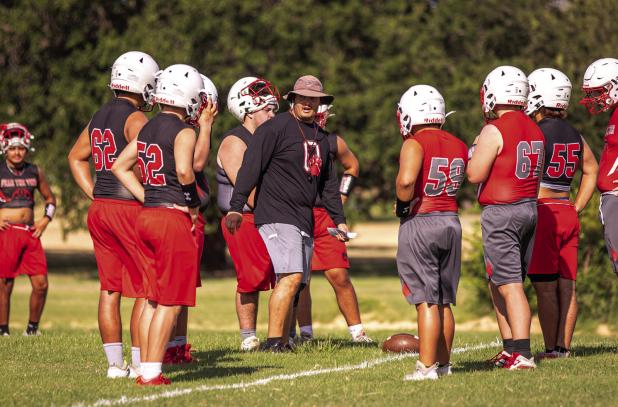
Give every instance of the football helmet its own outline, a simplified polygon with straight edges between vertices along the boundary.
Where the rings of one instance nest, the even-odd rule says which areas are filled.
[[[618,103],[618,59],[610,58],[603,58],[592,63],[587,69],[584,74],[583,84],[582,89],[586,95],[579,103],[585,105],[589,112],[594,115],[610,110]]]
[[[333,106],[334,105],[330,104],[321,104],[319,106],[314,119],[319,126],[325,129],[327,121],[331,117],[336,115],[330,112]]]
[[[489,118],[489,114],[498,104],[516,106],[527,106],[528,82],[526,75],[518,68],[511,66],[499,66],[490,72],[485,79],[480,90],[480,96],[483,114],[487,121]]]
[[[23,124],[13,122],[15,123],[1,124],[0,127],[0,145],[2,153],[6,153],[9,148],[17,146],[21,146],[25,148],[29,151],[34,151],[32,144],[33,136]]]
[[[228,108],[234,117],[243,122],[247,114],[261,110],[269,105],[275,106],[275,110],[279,109],[278,101],[280,97],[279,93],[275,86],[266,80],[258,77],[245,77],[238,80],[231,88],[228,94],[227,103]]]
[[[411,134],[412,127],[416,125],[437,124],[442,125],[445,121],[446,117],[445,110],[445,103],[443,98],[436,88],[428,85],[416,85],[409,88],[403,95],[398,103],[397,118],[401,134],[404,140],[408,138]]]
[[[551,68],[541,68],[532,72],[528,77],[529,88],[528,101],[525,113],[531,115],[542,107],[561,109],[565,110],[568,109],[572,86],[571,82],[565,74],[558,70]]]
[[[146,106],[153,106],[152,95],[155,85],[155,76],[159,69],[158,65],[151,56],[143,52],[137,51],[129,51],[118,57],[112,66],[111,75],[109,86],[113,91],[118,90],[137,94],[141,95],[144,101]]]
[[[186,112],[188,120],[196,120],[199,115],[199,109],[203,102],[201,94],[204,93],[204,83],[203,76],[193,67],[183,64],[174,64],[158,72],[156,76],[156,84],[153,96],[154,103],[184,108]]]
[[[202,78],[203,82],[203,86],[200,92],[200,98],[201,102],[198,108],[198,110],[194,117],[188,119],[188,123],[199,128],[198,121],[202,111],[207,104],[209,99],[216,104],[218,103],[218,93],[216,88],[213,82],[207,76],[200,74]]]

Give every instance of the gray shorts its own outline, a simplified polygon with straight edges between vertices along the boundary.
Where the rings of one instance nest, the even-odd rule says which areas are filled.
[[[489,205],[484,207],[481,217],[482,235],[487,278],[497,286],[514,283],[522,283],[525,278],[532,254],[537,218],[537,208],[535,199],[512,204],[496,205]]]
[[[408,302],[413,305],[422,303],[437,304],[455,304],[458,285],[460,277],[461,265],[462,230],[457,214],[451,212],[426,215],[418,215],[405,221],[399,228],[397,259],[397,266],[402,285],[403,292]]]
[[[601,221],[604,227],[604,236],[607,248],[614,271],[618,276],[618,196],[607,193],[601,196],[600,209],[599,207]]]
[[[313,249],[313,237],[302,231],[297,227],[293,225],[280,223],[273,223],[269,224],[264,224],[259,226],[259,232],[266,246],[268,252],[271,258],[275,274],[303,273],[302,283],[306,284],[309,278],[311,270],[311,261]]]

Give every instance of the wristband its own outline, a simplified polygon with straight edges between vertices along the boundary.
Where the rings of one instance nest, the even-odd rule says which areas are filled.
[[[52,220],[55,213],[56,207],[54,204],[49,203],[45,205],[45,210],[44,217],[47,217],[50,221]]]
[[[397,199],[396,208],[395,212],[397,217],[403,218],[409,216],[410,212],[410,205],[412,201],[402,201],[399,199]]]
[[[195,181],[190,184],[185,185],[181,185],[181,189],[183,193],[185,202],[188,207],[192,208],[199,207],[201,203],[197,190],[197,186]]]
[[[357,178],[353,175],[349,174],[344,174],[342,177],[340,184],[339,190],[340,194],[345,196],[349,196],[356,183]]]
[[[473,144],[468,150],[468,159],[469,161],[472,157],[476,148],[476,144]]]

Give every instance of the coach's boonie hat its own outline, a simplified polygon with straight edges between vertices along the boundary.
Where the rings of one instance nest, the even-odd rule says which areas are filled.
[[[283,98],[289,100],[289,95],[295,94],[310,97],[317,97],[321,98],[321,104],[330,104],[334,100],[334,96],[324,93],[323,86],[319,79],[314,76],[310,75],[306,75],[297,79],[294,86],[293,90],[288,92]]]

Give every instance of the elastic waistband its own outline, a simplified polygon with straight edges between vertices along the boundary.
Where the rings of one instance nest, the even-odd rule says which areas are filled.
[[[522,200],[510,203],[505,203],[491,204],[483,205],[483,208],[500,207],[517,205],[529,203],[535,203],[537,202],[537,198],[527,198]]]
[[[139,201],[133,200],[125,200],[109,198],[101,198],[95,197],[94,202],[97,202],[109,204],[113,204],[129,206],[142,206],[142,205]]]
[[[560,205],[574,207],[574,204],[567,198],[539,198],[537,202],[537,205]]]
[[[23,224],[9,224],[9,227],[13,229],[16,229],[30,232],[31,231],[35,228],[34,227],[29,225]]]

